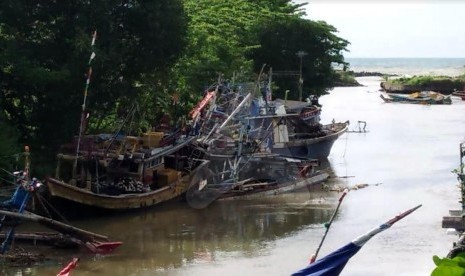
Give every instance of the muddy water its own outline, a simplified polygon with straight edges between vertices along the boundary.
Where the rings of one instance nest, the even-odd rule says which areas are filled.
[[[458,146],[465,134],[465,103],[455,98],[452,105],[438,106],[387,104],[380,99],[378,89],[380,80],[375,78],[362,78],[363,87],[337,88],[319,100],[323,105],[322,122],[329,123],[332,119],[351,122],[349,130],[358,130],[358,120],[367,122],[366,133],[347,133],[336,141],[326,167],[334,176],[326,185],[341,187],[368,184],[367,188],[351,191],[344,200],[318,257],[325,255],[403,211],[423,203],[421,208],[389,229],[372,238],[348,263],[341,275],[429,275],[434,267],[432,255],[445,256],[457,237],[449,235],[441,227],[442,217],[448,214],[448,210],[460,208],[456,177],[451,171],[459,166]],[[202,210],[193,209],[184,203],[171,204],[136,214],[76,221],[72,223],[89,230],[106,234],[114,240],[121,240],[125,244],[112,255],[97,257],[75,251],[54,251],[64,263],[74,256],[82,257],[80,263],[71,275],[242,275],[288,275],[305,266],[317,247],[325,230],[324,225],[332,215],[340,194],[317,188],[261,200],[217,202]],[[53,262],[28,268],[4,270],[5,275],[56,275],[62,265]]]

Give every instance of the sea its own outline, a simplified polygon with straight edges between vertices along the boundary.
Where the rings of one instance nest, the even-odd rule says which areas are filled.
[[[345,60],[350,64],[349,69],[358,72],[378,72],[384,74],[393,74],[401,76],[427,75],[442,76],[456,76],[465,74],[465,58],[346,58]]]
[[[348,262],[341,274],[345,276],[417,276],[430,275],[435,268],[432,256],[445,257],[459,236],[442,227],[442,219],[452,210],[460,209],[460,191],[455,171],[460,165],[459,145],[465,138],[465,101],[454,97],[451,105],[418,105],[386,103],[380,98],[380,77],[361,77],[356,79],[363,85],[358,87],[336,87],[319,99],[322,106],[321,123],[350,121],[349,131],[336,141],[328,158],[320,166],[332,176],[325,184],[296,192],[252,200],[218,201],[203,209],[192,208],[187,202],[175,202],[135,213],[70,221],[73,225],[94,232],[106,235],[113,241],[122,241],[123,245],[110,255],[96,256],[82,250],[43,249],[45,256],[54,258],[44,264],[1,269],[2,275],[29,276],[55,275],[74,257],[80,257],[78,265],[72,272],[72,276],[145,276],[152,275],[175,276],[207,276],[211,275],[272,276],[289,275],[307,266],[311,257],[321,245],[317,260],[411,208],[421,205],[419,209],[369,240]],[[353,70],[415,74],[419,72],[435,72],[449,75],[458,74],[465,63],[465,59],[348,59]],[[351,190],[343,200],[339,202],[343,188]],[[334,220],[329,229],[326,225],[334,215]]]

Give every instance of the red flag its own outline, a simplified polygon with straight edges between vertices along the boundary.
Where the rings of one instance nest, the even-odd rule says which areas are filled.
[[[57,274],[57,276],[69,276],[72,269],[73,270],[77,265],[78,260],[79,262],[79,258],[75,257],[70,263]]]

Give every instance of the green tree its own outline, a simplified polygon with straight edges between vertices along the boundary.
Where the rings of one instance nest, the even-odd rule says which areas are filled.
[[[229,79],[234,75],[237,80],[249,79],[253,71],[253,58],[249,53],[259,46],[256,32],[257,28],[266,22],[279,19],[284,20],[290,16],[298,16],[300,12],[300,6],[294,4],[289,0],[272,1],[268,0],[251,1],[243,0],[224,1],[220,0],[184,0],[185,10],[189,17],[189,29],[188,34],[189,42],[184,56],[178,64],[179,74],[184,84],[200,94],[205,87],[217,80],[220,73]]]
[[[274,71],[284,71],[292,74],[285,77],[275,76],[273,80],[279,88],[277,92],[278,96],[283,97],[285,90],[290,90],[289,98],[298,99],[299,84],[300,62],[302,61],[303,96],[305,97],[309,94],[321,95],[329,88],[334,85],[335,75],[332,64],[345,64],[342,52],[344,51],[349,43],[348,41],[339,37],[335,34],[337,31],[333,26],[321,21],[316,22],[298,17],[292,17],[285,20],[274,20],[262,25],[258,31],[260,47],[254,49],[252,56],[254,60],[254,67],[256,72],[264,64],[271,66]],[[297,53],[302,51],[304,53],[300,58]]]
[[[40,150],[44,156],[54,155],[57,146],[77,133],[87,69],[87,61],[91,52],[91,32],[98,30],[98,36],[95,49],[96,58],[93,62],[93,71],[88,100],[88,109],[90,113],[90,127],[94,129],[110,129],[130,104],[144,93],[143,81],[148,80],[148,76],[168,71],[184,47],[185,43],[186,20],[181,0],[74,1],[5,0],[0,3],[0,87],[3,97],[0,103],[7,120],[18,128],[22,142],[30,141],[34,149]]]
[[[8,125],[4,119],[0,115],[0,130],[1,128],[0,137],[0,183],[7,178],[7,172],[11,172],[15,170],[19,169],[18,165],[22,165],[20,160],[21,152],[20,148],[18,144],[18,134],[12,126]]]

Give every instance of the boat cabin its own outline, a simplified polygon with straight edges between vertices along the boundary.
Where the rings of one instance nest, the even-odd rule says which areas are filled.
[[[58,164],[56,169],[55,178],[74,186],[98,193],[116,194],[121,193],[144,192],[161,188],[177,181],[187,171],[186,169],[189,152],[185,146],[190,142],[188,138],[182,143],[174,145],[159,146],[163,138],[163,133],[144,133],[141,137],[127,136],[116,137],[101,136],[83,136],[79,153],[63,152],[58,155]]]

